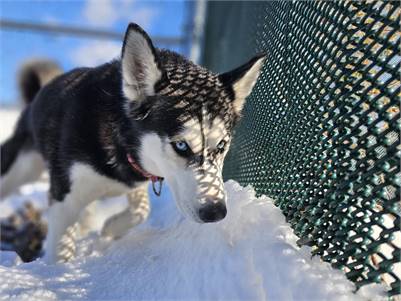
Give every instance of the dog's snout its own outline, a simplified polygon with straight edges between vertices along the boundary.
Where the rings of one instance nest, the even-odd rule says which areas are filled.
[[[203,222],[207,223],[216,222],[223,219],[226,215],[227,211],[226,207],[224,203],[208,203],[199,209],[199,217]]]

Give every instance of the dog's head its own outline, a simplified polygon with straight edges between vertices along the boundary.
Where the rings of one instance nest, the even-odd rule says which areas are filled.
[[[155,49],[147,34],[137,25],[130,24],[126,33],[122,53],[121,64],[123,93],[127,100],[127,111],[132,121],[141,127],[139,158],[140,165],[148,172],[165,178],[174,195],[178,207],[183,214],[198,222],[217,222],[226,216],[226,199],[222,177],[223,162],[230,145],[232,131],[241,114],[246,98],[250,93],[259,75],[266,55],[258,55],[247,63],[232,71],[222,74],[215,74],[170,51]]]

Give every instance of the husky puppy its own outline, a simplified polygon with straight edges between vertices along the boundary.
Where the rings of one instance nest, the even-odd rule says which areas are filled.
[[[146,183],[151,179],[156,194],[164,178],[171,189],[177,205],[184,216],[200,223],[217,222],[226,216],[226,200],[222,177],[223,162],[230,145],[232,131],[240,116],[246,98],[250,93],[260,73],[266,55],[260,54],[235,70],[222,74],[215,74],[193,63],[176,53],[155,48],[149,36],[137,24],[130,24],[127,29],[122,48],[121,58],[95,68],[79,68],[58,76],[44,86],[34,68],[28,69],[22,89],[28,104],[22,113],[12,136],[1,147],[1,175],[3,196],[13,191],[26,182],[35,180],[44,168],[48,169],[50,179],[48,227],[48,233],[45,244],[45,258],[49,262],[64,261],[72,258],[75,248],[73,232],[79,232],[75,226],[82,211],[92,200],[123,194],[128,194],[129,208],[106,221],[102,233],[113,238],[122,236],[126,231],[146,218],[149,208]]]

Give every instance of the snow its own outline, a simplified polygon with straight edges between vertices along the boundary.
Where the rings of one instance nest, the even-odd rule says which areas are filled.
[[[164,188],[161,198],[151,195],[152,210],[148,220],[117,241],[109,241],[98,236],[98,232],[107,217],[121,210],[127,205],[124,197],[93,203],[89,209],[97,216],[92,220],[95,231],[78,243],[78,253],[76,259],[66,264],[47,265],[40,259],[30,263],[22,263],[14,252],[0,252],[0,300],[156,300],[366,300],[384,299],[385,288],[380,285],[365,286],[355,294],[355,286],[349,282],[341,271],[333,269],[317,257],[311,258],[309,246],[300,248],[295,243],[297,239],[280,211],[267,196],[257,197],[251,187],[242,187],[234,181],[229,181],[225,184],[228,198],[228,215],[222,222],[210,224],[198,224],[183,218],[177,210],[168,188]],[[48,185],[44,181],[23,186],[18,193],[0,202],[0,218],[12,213],[28,199],[45,211]]]
[[[354,293],[354,288],[341,271],[335,270],[318,258],[310,258],[310,247],[298,248],[295,243],[297,239],[278,208],[273,205],[272,200],[266,197],[257,198],[251,187],[243,188],[234,181],[227,181],[226,186],[228,197],[228,215],[222,222],[211,224],[197,224],[181,217],[168,190],[164,190],[161,198],[152,197],[152,211],[148,220],[117,241],[111,242],[101,238],[95,232],[79,242],[78,258],[67,264],[47,265],[41,260],[22,264],[12,252],[1,252],[0,275],[0,300],[57,300],[61,299],[80,300],[143,300],[148,299],[181,300],[362,300],[366,297],[379,297],[384,291],[380,285],[374,285]],[[92,210],[100,213],[100,219],[94,221],[98,227],[110,213],[123,209],[126,203],[123,197],[92,206]],[[43,207],[43,201],[46,197],[46,184],[25,185],[21,192]],[[8,210],[13,206],[11,200],[19,197],[14,195],[0,205]]]

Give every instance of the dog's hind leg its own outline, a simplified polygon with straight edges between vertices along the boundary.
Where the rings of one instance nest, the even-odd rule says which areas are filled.
[[[29,110],[25,109],[22,113],[18,121],[13,135],[0,145],[0,157],[1,161],[0,168],[1,180],[0,199],[16,191],[21,185],[37,180],[42,173],[45,167],[45,164],[43,158],[38,151],[34,149],[32,137],[28,127],[28,118]]]
[[[31,118],[30,114],[31,108],[30,104],[34,101],[35,97],[41,88],[62,72],[60,68],[56,63],[46,60],[32,60],[24,64],[19,71],[18,80],[21,95],[25,104],[25,107],[20,116],[12,136],[3,143],[0,148],[0,168],[1,180],[0,199],[15,191],[22,185],[37,180],[42,173],[45,167],[44,161],[41,155],[34,148],[34,141],[30,124]]]
[[[149,199],[147,189],[147,184],[136,188],[131,191],[127,194],[128,204],[128,208],[122,212],[112,216],[106,221],[103,227],[102,232],[102,236],[110,237],[116,239],[122,237],[128,230],[137,225],[143,222],[148,217],[150,210]]]
[[[6,174],[2,175],[1,180],[0,198],[3,198],[12,193],[16,191],[21,185],[32,182],[38,179],[43,172],[45,168],[45,164],[43,159],[41,155],[37,151],[33,150],[27,150],[25,151],[21,151],[17,156],[11,167]]]

